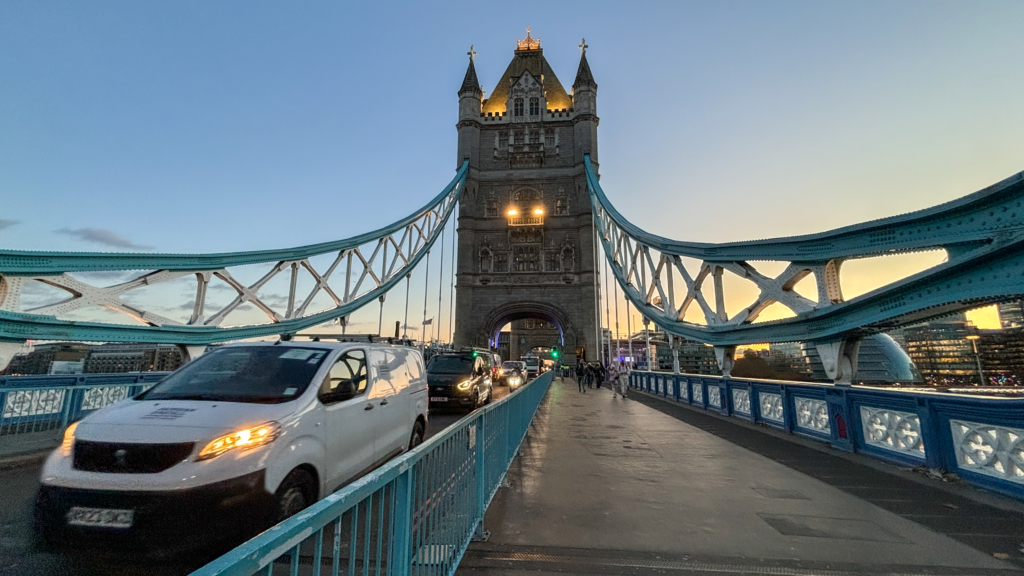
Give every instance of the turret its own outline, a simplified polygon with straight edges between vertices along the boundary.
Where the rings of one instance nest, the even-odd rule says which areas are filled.
[[[480,128],[479,120],[481,111],[483,92],[479,84],[474,64],[475,52],[472,46],[468,53],[469,63],[463,82],[458,93],[459,99],[458,146],[458,157],[457,166],[461,165],[464,160],[468,158],[475,165],[477,161],[476,155],[479,148]]]
[[[575,113],[575,156],[577,162],[583,162],[583,154],[590,154],[592,161],[597,163],[597,126],[599,122],[596,104],[597,86],[586,57],[586,51],[588,47],[584,39],[579,47],[581,51],[581,58],[576,78],[573,85],[573,105]]]

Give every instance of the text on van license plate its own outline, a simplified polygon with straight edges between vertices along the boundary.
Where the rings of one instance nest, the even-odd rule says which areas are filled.
[[[128,528],[132,526],[134,510],[78,507],[72,507],[67,514],[67,525],[76,526],[120,528]]]
[[[446,397],[431,397],[430,396],[429,401],[434,402],[447,402],[449,399]]]

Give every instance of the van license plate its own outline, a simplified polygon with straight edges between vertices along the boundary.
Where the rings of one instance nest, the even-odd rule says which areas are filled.
[[[430,397],[429,400],[431,402],[447,402],[449,399],[446,397]]]
[[[79,507],[72,507],[66,515],[68,525],[75,526],[116,528],[130,528],[133,523],[134,510],[110,509]]]

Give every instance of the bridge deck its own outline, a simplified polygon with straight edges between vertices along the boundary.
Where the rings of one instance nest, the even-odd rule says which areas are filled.
[[[499,490],[486,518],[490,541],[471,545],[458,574],[794,574],[1019,574],[1024,514],[983,504],[901,476],[807,447],[654,398],[635,395],[624,401],[605,389],[578,393],[574,381],[555,382],[509,474],[510,488]]]

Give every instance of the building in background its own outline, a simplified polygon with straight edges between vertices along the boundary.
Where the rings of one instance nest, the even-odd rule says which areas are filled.
[[[181,352],[177,346],[165,344],[131,344],[117,343],[94,345],[79,343],[49,343],[35,345],[31,352],[15,356],[4,374],[14,375],[65,374],[94,373],[112,373],[158,371],[174,371],[184,362]]]
[[[182,356],[180,350],[175,345],[159,344],[110,343],[92,347],[85,359],[85,373],[112,373],[158,371],[171,371],[177,369],[182,363]]]
[[[941,386],[960,386],[978,383],[977,363],[971,342],[967,337],[974,335],[978,332],[971,323],[967,321],[962,313],[950,317],[932,321],[903,329],[906,351],[917,368],[926,384]]]
[[[1019,386],[1024,380],[1024,326],[999,330],[985,330],[979,331],[978,348],[982,367],[987,385],[1006,386]]]
[[[696,374],[721,375],[713,347],[693,340],[679,338],[680,342],[679,349],[679,367],[681,373]],[[655,347],[658,366],[659,370],[673,370],[673,350],[666,344],[661,344]]]
[[[998,309],[1001,325],[1003,329],[1012,328],[1024,328],[1024,299],[1019,299],[1008,302],[999,304]]]
[[[51,366],[54,362],[79,362],[84,360],[90,348],[89,344],[75,343],[58,343],[35,344],[31,351],[14,357],[3,374],[12,375],[50,374]]]

